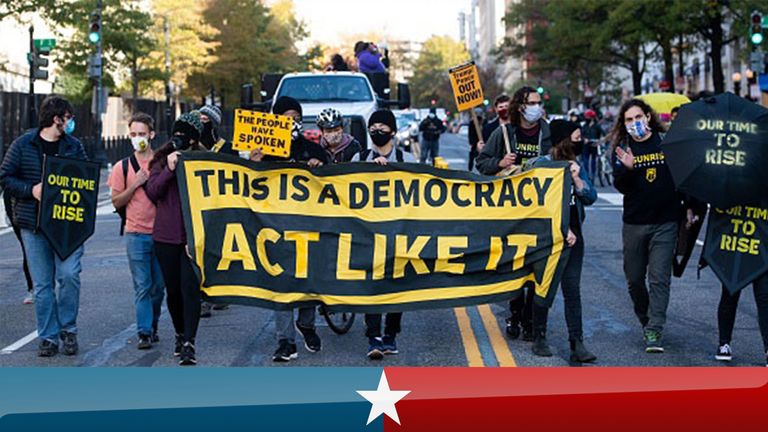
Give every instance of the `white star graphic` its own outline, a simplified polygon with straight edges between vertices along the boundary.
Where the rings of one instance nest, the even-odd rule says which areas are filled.
[[[394,391],[390,390],[388,382],[383,370],[377,390],[373,391],[357,391],[357,393],[367,400],[372,403],[371,409],[366,425],[370,424],[374,420],[384,413],[400,425],[400,421],[395,406],[396,403],[410,393],[410,391]]]

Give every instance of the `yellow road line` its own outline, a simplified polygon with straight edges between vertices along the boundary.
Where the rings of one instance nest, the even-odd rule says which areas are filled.
[[[498,321],[492,312],[488,304],[477,306],[477,308],[484,324],[486,331],[488,335],[497,360],[500,366],[505,367],[516,367],[517,365],[510,349],[498,325]]]
[[[483,367],[484,365],[480,351],[472,329],[469,317],[465,308],[454,308],[454,311],[459,328],[469,367]]]

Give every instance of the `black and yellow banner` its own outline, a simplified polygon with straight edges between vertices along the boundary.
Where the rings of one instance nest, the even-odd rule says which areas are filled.
[[[205,295],[232,303],[254,304],[276,310],[323,302],[332,310],[384,312],[488,303],[514,298],[525,285],[535,288],[537,301],[550,305],[563,268],[564,236],[567,232],[571,177],[565,174],[565,165],[554,165],[506,178],[486,177],[464,172],[442,170],[416,164],[342,164],[311,169],[294,163],[256,163],[219,154],[194,152],[184,155],[178,177],[189,246]]]

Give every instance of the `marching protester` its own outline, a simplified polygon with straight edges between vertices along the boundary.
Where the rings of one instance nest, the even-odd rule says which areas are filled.
[[[135,303],[138,338],[137,349],[150,349],[153,343],[159,342],[158,325],[164,294],[164,286],[163,277],[155,251],[152,236],[156,210],[154,203],[147,196],[145,190],[146,183],[149,178],[149,165],[154,156],[151,143],[155,136],[154,119],[146,113],[135,113],[129,121],[129,134],[134,151],[132,155],[120,161],[111,172],[108,183],[112,191],[112,204],[124,214],[124,228],[126,249],[135,292]]]
[[[27,291],[27,293],[21,302],[24,304],[34,304],[34,289],[30,273],[23,242],[21,236],[21,229],[14,219],[13,212],[14,203],[10,193],[5,193],[3,193],[3,197],[5,212],[9,220],[15,236],[22,250],[22,268],[24,273]]]
[[[321,131],[321,137],[320,144],[326,151],[329,163],[335,163],[348,162],[357,154],[362,150],[362,146],[355,138],[348,134],[344,133],[343,126],[343,116],[341,112],[333,108],[327,108],[320,112],[317,119],[317,124]]]
[[[586,121],[583,127],[584,142],[581,149],[576,149],[577,155],[581,154],[581,164],[585,169],[590,180],[594,182],[597,170],[598,148],[599,142],[604,134],[603,130],[598,122],[597,114],[593,109],[589,109],[583,114]]]
[[[473,122],[470,122],[468,129],[468,139],[470,150],[468,160],[468,171],[473,171],[475,164],[475,160],[480,150],[482,150],[484,143],[481,136],[478,136],[478,132]],[[481,128],[481,135],[482,133],[482,129],[485,126],[483,112],[481,108],[475,108],[475,110],[478,122]]]
[[[581,294],[580,282],[583,263],[585,246],[582,227],[586,214],[584,207],[593,204],[597,199],[597,192],[586,174],[577,161],[576,149],[582,138],[579,125],[571,121],[555,120],[550,123],[551,136],[553,144],[549,154],[529,161],[530,166],[536,167],[543,161],[567,161],[574,186],[569,208],[569,228],[566,242],[570,250],[560,284],[563,297],[571,353],[570,361],[583,363],[596,361],[596,356],[586,349],[583,342]],[[534,345],[535,350],[546,353],[547,347],[541,336],[538,346]]]
[[[39,112],[39,128],[32,129],[14,141],[0,166],[0,184],[14,200],[13,219],[20,229],[24,248],[34,289],[37,330],[39,340],[38,355],[42,357],[52,357],[59,352],[59,339],[62,343],[62,352],[66,355],[74,355],[78,353],[77,328],[81,283],[80,279],[81,263],[84,247],[80,246],[64,260],[60,259],[45,236],[38,231],[37,218],[42,192],[42,175],[43,155],[58,156],[82,160],[88,159],[83,146],[72,134],[75,130],[74,109],[68,101],[60,96],[52,95],[42,101]]]
[[[670,295],[670,287],[674,253],[678,232],[678,222],[683,214],[683,196],[677,192],[670,172],[660,147],[663,132],[656,116],[649,105],[637,98],[625,103],[621,108],[615,125],[610,136],[615,155],[613,171],[616,189],[623,194],[623,250],[624,270],[635,312],[643,328],[647,353],[663,353],[662,333],[665,325]],[[690,224],[694,213],[688,208],[687,213]]]
[[[497,96],[494,102],[494,107],[493,109],[497,116],[492,120],[485,123],[482,128],[482,138],[483,143],[487,143],[489,140],[493,132],[501,125],[509,124],[510,120],[510,109],[511,99],[507,94],[502,94]]]
[[[219,136],[219,130],[222,114],[220,108],[214,105],[205,105],[197,110],[201,121],[203,125],[203,130],[201,134],[200,143],[208,150],[221,153],[232,154],[236,154],[231,147],[231,143],[227,141]],[[222,303],[212,304],[203,300],[201,303],[201,318],[208,318],[212,316],[212,310],[223,310],[229,307],[227,304]]]
[[[274,362],[287,362],[297,358],[298,354],[295,340],[297,328],[302,335],[307,351],[314,353],[321,350],[321,340],[315,329],[316,306],[298,308],[298,319],[294,322],[294,310],[280,311],[275,311],[275,327],[278,346],[272,357]],[[251,160],[303,162],[313,167],[322,165],[328,162],[328,157],[322,147],[306,139],[302,133],[302,119],[303,111],[299,102],[295,99],[286,96],[276,99],[272,109],[273,114],[292,117],[294,121],[291,149],[289,159],[282,158],[275,156],[263,155],[259,152],[253,156]]]
[[[434,162],[434,158],[439,156],[439,145],[440,135],[446,131],[446,127],[436,114],[436,108],[430,108],[428,116],[420,123],[419,130],[422,134],[423,138],[423,145],[421,148],[420,163],[424,164],[429,158],[433,164]]]
[[[358,41],[354,47],[355,57],[357,58],[358,66],[358,70],[363,73],[371,73],[386,72],[385,66],[382,62],[382,56],[375,44],[368,42]]]
[[[394,137],[397,130],[396,119],[392,111],[381,109],[373,113],[368,122],[368,131],[375,147],[371,149],[365,149],[353,157],[352,162],[362,161],[376,163],[380,165],[402,162],[415,163],[416,161],[410,153],[405,152],[394,146]],[[383,335],[382,334],[382,314],[365,314],[366,336],[370,340],[367,355],[370,360],[381,360],[386,355],[394,355],[399,353],[396,342],[396,336],[401,332],[402,312],[391,312],[386,314]]]
[[[187,235],[184,228],[179,191],[176,176],[177,164],[182,151],[204,151],[205,149],[200,143],[200,137],[204,129],[198,113],[186,113],[177,118],[172,129],[173,136],[170,141],[156,151],[150,163],[150,175],[145,188],[146,195],[156,206],[156,215],[152,233],[155,250],[162,272],[167,292],[167,303],[175,331],[174,356],[179,356],[179,365],[195,365],[197,362],[195,350],[195,340],[199,324],[201,295],[200,286],[187,250]]]
[[[549,124],[542,118],[543,112],[541,96],[531,87],[525,86],[516,91],[511,101],[509,111],[509,124],[504,119],[504,101],[501,97],[497,98],[497,110],[501,127],[493,131],[475,162],[479,172],[486,175],[496,175],[500,173],[508,173],[531,158],[547,154],[552,146]],[[507,322],[506,331],[508,336],[513,339],[519,338],[522,330],[523,341],[533,341],[536,337],[540,342],[535,348],[542,355],[552,355],[544,340],[546,332],[547,308],[534,304],[534,289],[528,289],[516,299],[510,302],[510,316]]]
[[[717,311],[719,338],[719,345],[715,357],[717,361],[731,361],[733,357],[733,351],[731,345],[732,337],[741,291],[732,294],[723,285]],[[757,308],[759,329],[761,334],[766,361],[766,365],[768,368],[768,273],[765,273],[752,282],[755,301]]]
[[[510,122],[502,128],[497,128],[485,142],[485,146],[478,156],[476,164],[480,173],[488,175],[495,175],[515,165],[519,166],[525,163],[528,159],[549,153],[552,144],[550,136],[549,124],[542,118],[543,112],[541,96],[531,87],[525,86],[516,91],[512,98],[509,110]],[[503,117],[499,115],[501,124]]]

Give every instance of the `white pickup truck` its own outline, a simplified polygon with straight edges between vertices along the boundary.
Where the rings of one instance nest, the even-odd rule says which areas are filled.
[[[303,109],[304,130],[316,129],[315,119],[322,110],[328,108],[337,108],[348,120],[345,125],[345,131],[356,137],[364,147],[368,145],[368,135],[366,131],[366,124],[371,114],[379,108],[395,107],[403,109],[410,105],[410,92],[407,84],[398,84],[398,100],[390,100],[389,78],[387,74],[367,74],[355,72],[301,72],[282,75],[267,74],[263,77],[261,94],[262,104],[254,104],[265,110],[269,110],[274,99],[283,96],[289,96],[299,101]],[[248,106],[248,96],[245,92],[242,104]]]

